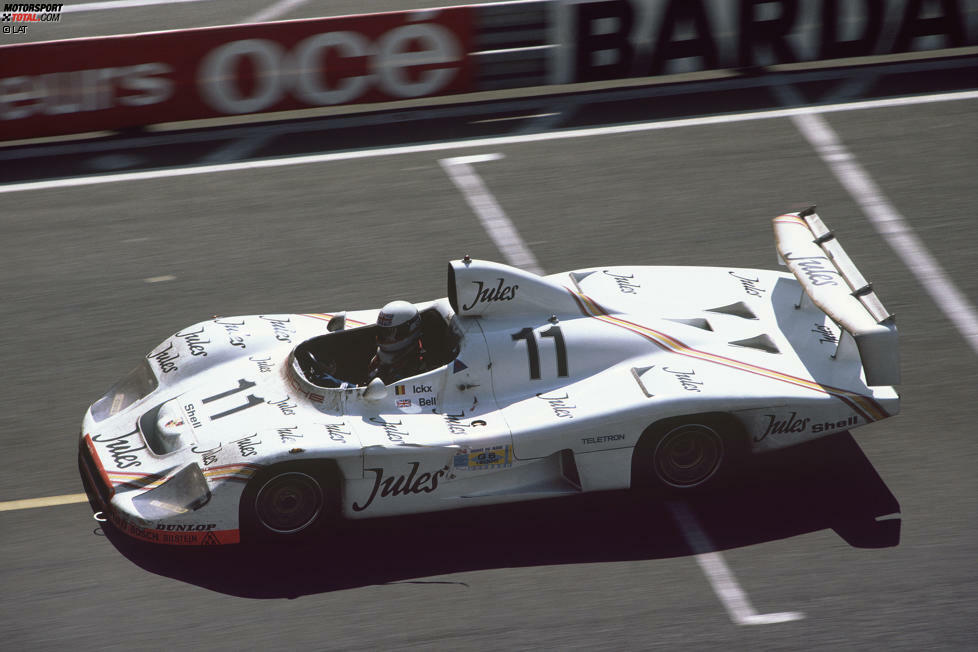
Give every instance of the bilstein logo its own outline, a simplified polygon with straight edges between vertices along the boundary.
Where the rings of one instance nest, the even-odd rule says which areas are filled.
[[[503,278],[498,278],[498,285],[494,288],[486,288],[482,281],[471,281],[478,286],[474,298],[470,304],[462,306],[463,310],[470,310],[476,305],[480,303],[487,303],[503,301],[509,301],[515,298],[519,285],[505,286]]]

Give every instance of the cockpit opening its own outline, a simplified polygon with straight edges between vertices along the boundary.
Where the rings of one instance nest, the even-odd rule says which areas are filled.
[[[317,386],[325,388],[364,386],[369,382],[368,371],[370,362],[377,350],[377,339],[379,328],[376,323],[347,330],[332,332],[307,340],[296,347],[294,356],[306,379]],[[461,332],[454,323],[455,315],[449,320],[434,306],[420,312],[421,322],[421,339],[425,352],[426,369],[432,369],[442,366],[455,359],[460,351]]]

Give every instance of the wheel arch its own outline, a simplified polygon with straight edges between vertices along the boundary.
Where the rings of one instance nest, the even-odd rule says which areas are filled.
[[[324,494],[324,504],[315,524],[295,535],[280,535],[276,538],[282,538],[306,536],[321,529],[324,524],[342,515],[342,503],[343,477],[338,464],[335,460],[327,458],[315,459],[282,460],[264,467],[255,473],[246,485],[240,497],[238,507],[239,525],[242,541],[258,541],[270,538],[271,534],[261,526],[255,513],[254,504],[259,491],[263,485],[280,474],[288,472],[299,472],[309,475],[318,482]]]
[[[652,423],[644,429],[633,451],[631,466],[631,486],[635,488],[655,488],[656,483],[648,466],[655,448],[660,438],[672,429],[682,425],[699,423],[712,428],[720,435],[733,460],[727,461],[735,461],[744,457],[749,450],[750,444],[748,430],[741,419],[729,412],[713,411],[672,416],[660,419]]]

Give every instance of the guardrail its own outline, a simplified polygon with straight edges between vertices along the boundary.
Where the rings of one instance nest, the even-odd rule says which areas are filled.
[[[521,0],[493,4],[196,29],[0,46],[0,141],[134,127],[155,123],[438,96],[479,91],[661,75],[715,69],[740,68],[978,45],[978,0],[561,0]]]

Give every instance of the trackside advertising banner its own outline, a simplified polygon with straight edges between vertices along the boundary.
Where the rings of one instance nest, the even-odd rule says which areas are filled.
[[[522,0],[470,6],[14,45],[0,46],[0,140],[130,127],[165,122],[336,105],[419,98],[474,91],[652,76],[716,69],[746,68],[978,45],[978,0],[554,0]],[[4,28],[21,29],[11,22],[29,14],[13,13]],[[60,12],[60,6],[45,5],[35,11]]]
[[[0,140],[130,127],[163,122],[334,105],[396,100],[474,91],[469,55],[471,36],[469,7],[458,7],[439,10],[414,11],[82,39],[0,46]]]
[[[978,44],[978,0],[563,0],[562,10],[554,17],[556,40],[568,46],[556,49],[551,64],[550,83],[567,83],[718,69],[740,68],[959,47]]]

